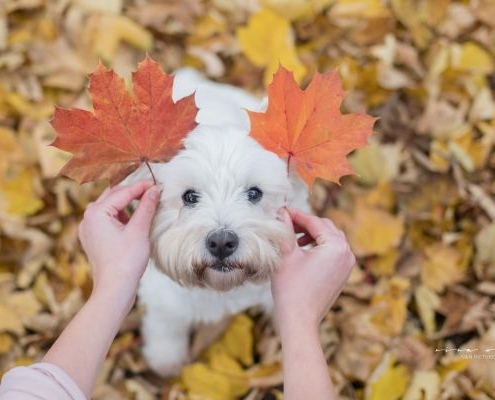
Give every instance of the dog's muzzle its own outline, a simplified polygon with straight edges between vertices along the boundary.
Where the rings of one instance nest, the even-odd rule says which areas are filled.
[[[225,259],[234,253],[238,247],[239,243],[239,238],[232,230],[222,229],[212,232],[206,236],[206,247],[211,255],[221,260]]]

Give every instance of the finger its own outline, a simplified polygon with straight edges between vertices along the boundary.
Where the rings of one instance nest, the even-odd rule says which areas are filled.
[[[114,191],[111,191],[105,200],[101,201],[98,205],[110,211],[116,211],[116,213],[122,210],[132,201],[140,198],[146,190],[150,188],[154,184],[150,181],[139,181],[130,185],[124,186],[119,188]]]
[[[159,202],[161,191],[157,186],[152,186],[145,192],[140,201],[135,211],[127,225],[127,229],[136,229],[147,233],[149,231],[151,223],[156,211]]]
[[[287,207],[282,207],[282,208],[278,210],[277,217],[277,219],[281,221],[288,229],[289,231],[293,232],[294,230],[293,223],[292,225],[292,220],[286,208]],[[281,250],[282,254],[287,254],[291,252],[296,244],[297,244],[297,239],[295,234],[294,236],[293,243],[285,241],[281,247]]]
[[[290,217],[291,215],[293,221],[307,231],[311,237],[315,240],[318,245],[323,244],[328,242],[333,234],[335,234],[334,229],[333,229],[323,222],[323,219],[303,212],[299,210],[293,209],[289,209]]]
[[[302,227],[298,224],[293,221],[292,221],[294,229],[295,234],[300,233],[308,234],[308,232]]]

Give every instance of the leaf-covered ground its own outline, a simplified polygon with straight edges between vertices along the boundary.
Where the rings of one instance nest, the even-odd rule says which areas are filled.
[[[495,155],[495,2],[491,0],[146,0],[2,0],[0,10],[0,374],[8,368],[37,361],[88,296],[91,288],[88,264],[76,238],[77,224],[87,203],[99,195],[105,184],[80,185],[55,175],[68,156],[47,145],[55,136],[49,123],[54,104],[90,108],[86,90],[87,74],[95,69],[98,59],[128,78],[146,51],[169,72],[187,64],[204,71],[211,79],[235,84],[261,96],[280,60],[304,86],[315,72],[338,68],[347,89],[346,111],[366,111],[380,118],[371,145],[352,154],[352,164],[360,176],[343,179],[342,186],[318,181],[313,194],[315,212],[333,218],[346,232],[359,261],[347,287],[321,326],[321,338],[333,381],[342,399],[495,399]],[[139,311],[137,307],[126,321],[108,356],[96,388],[94,399],[281,399],[280,343],[269,320],[254,310],[214,327],[203,327],[191,343],[196,362],[185,368],[180,379],[166,382],[149,372],[140,353]]]

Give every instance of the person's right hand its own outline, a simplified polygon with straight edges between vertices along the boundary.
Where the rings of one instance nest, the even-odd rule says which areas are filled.
[[[282,262],[278,269],[272,276],[272,290],[275,306],[275,316],[281,330],[285,325],[298,324],[308,324],[312,327],[318,328],[319,324],[335,301],[347,281],[355,262],[355,258],[350,249],[347,241],[343,232],[337,229],[329,219],[321,218],[293,209],[281,209],[281,220],[297,233],[305,233],[290,250],[283,255]],[[299,247],[314,241],[316,245],[309,249]]]

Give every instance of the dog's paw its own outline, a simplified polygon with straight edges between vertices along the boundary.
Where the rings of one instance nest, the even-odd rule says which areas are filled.
[[[154,372],[163,377],[170,377],[179,375],[184,365],[188,363],[190,359],[188,351],[188,347],[184,347],[184,343],[176,343],[167,340],[161,343],[150,344],[143,347],[143,353],[149,366]]]

